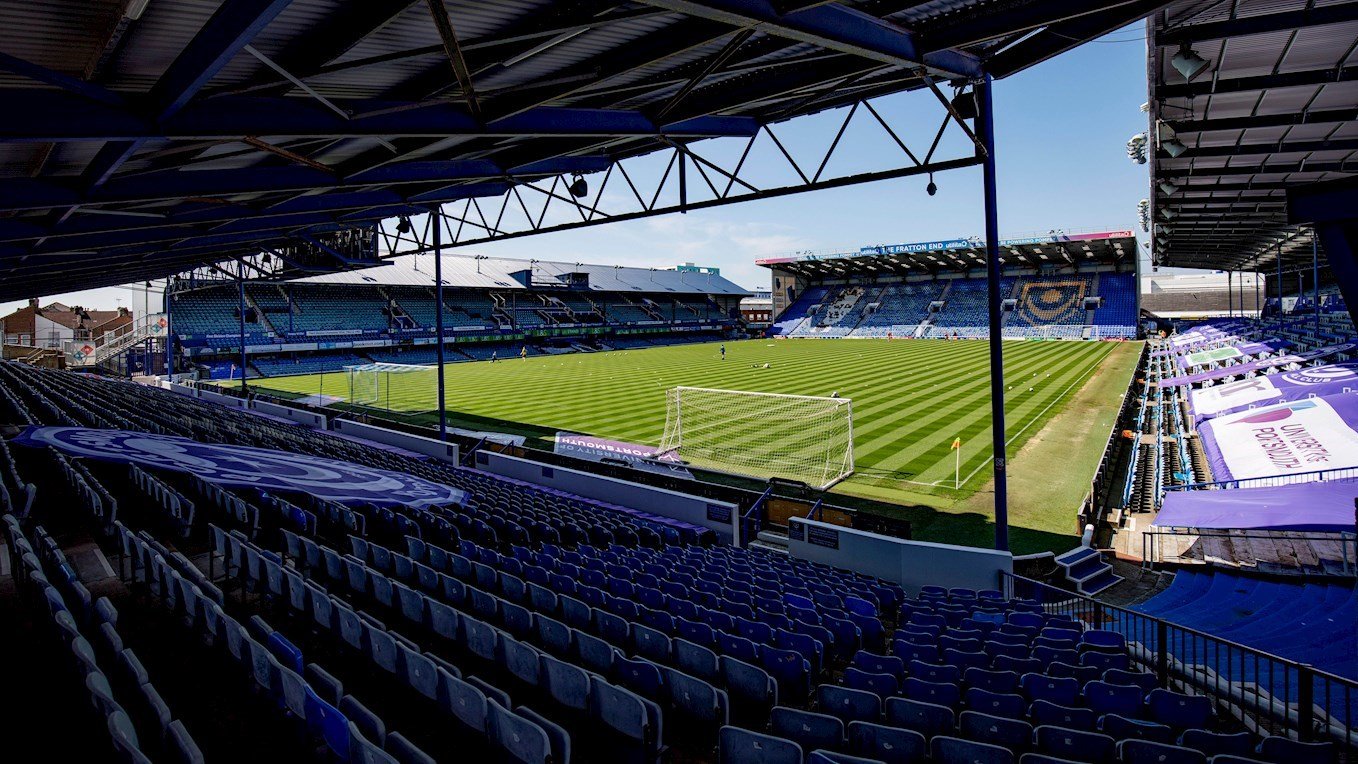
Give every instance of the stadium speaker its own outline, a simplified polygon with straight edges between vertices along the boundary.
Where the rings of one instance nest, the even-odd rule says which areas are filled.
[[[1002,301],[1001,306],[1002,312],[1013,312],[1017,310],[1018,302],[1015,298],[1009,298]]]
[[[973,91],[965,91],[957,94],[951,101],[951,105],[961,119],[966,120],[973,120],[977,118],[979,111]]]
[[[576,175],[569,187],[569,191],[571,195],[577,198],[582,198],[588,195],[588,183],[582,176]]]

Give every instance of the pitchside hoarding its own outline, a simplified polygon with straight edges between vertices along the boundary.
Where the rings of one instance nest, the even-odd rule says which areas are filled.
[[[1280,374],[1258,377],[1191,391],[1190,401],[1196,420],[1202,421],[1246,410],[1253,406],[1269,405],[1320,396],[1342,395],[1358,388],[1358,363],[1349,362],[1319,366]]]
[[[692,475],[676,454],[670,453],[654,456],[656,448],[621,441],[565,432],[557,432],[554,441],[554,452],[601,463],[605,459],[621,461],[638,470],[680,478],[693,479]]]
[[[1325,470],[1358,467],[1358,396],[1340,395],[1281,403],[1222,416],[1203,423],[1198,429],[1215,480],[1226,480],[1297,474]]]

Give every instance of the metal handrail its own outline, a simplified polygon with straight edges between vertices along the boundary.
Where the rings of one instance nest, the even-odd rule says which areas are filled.
[[[1072,616],[1095,628],[1116,631],[1126,636],[1132,661],[1157,674],[1160,684],[1210,696],[1217,705],[1232,706],[1243,723],[1257,733],[1291,736],[1306,741],[1329,738],[1349,748],[1351,756],[1358,752],[1358,682],[1314,667],[1187,626],[1106,603],[1035,580],[1001,571],[998,584],[1006,596],[1038,600],[1047,612]]]
[[[1303,472],[1195,483],[1166,487],[1164,491],[1184,491],[1218,489],[1230,489],[1256,487],[1269,487],[1330,480],[1358,480],[1358,467],[1345,467]]]
[[[762,528],[763,508],[773,491],[772,486],[768,486],[765,490],[741,518],[741,528],[740,541],[742,547],[747,546],[752,537],[756,537]]]

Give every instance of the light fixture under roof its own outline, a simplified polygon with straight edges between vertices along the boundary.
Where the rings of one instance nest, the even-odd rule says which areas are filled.
[[[1171,58],[1171,64],[1185,79],[1190,81],[1209,66],[1210,62],[1193,50],[1186,41],[1180,46],[1179,51]]]
[[[1176,138],[1171,138],[1160,141],[1160,147],[1172,158],[1177,158],[1187,150],[1187,146]]]
[[[1172,195],[1178,192],[1180,187],[1173,183],[1167,180],[1161,180],[1158,185],[1159,189],[1166,195]]]

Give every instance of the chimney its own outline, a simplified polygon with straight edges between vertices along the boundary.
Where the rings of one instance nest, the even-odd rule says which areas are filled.
[[[118,316],[129,316],[129,308],[120,306],[118,309]]]
[[[39,305],[39,299],[35,297],[28,299],[28,306],[34,310],[38,309]]]

